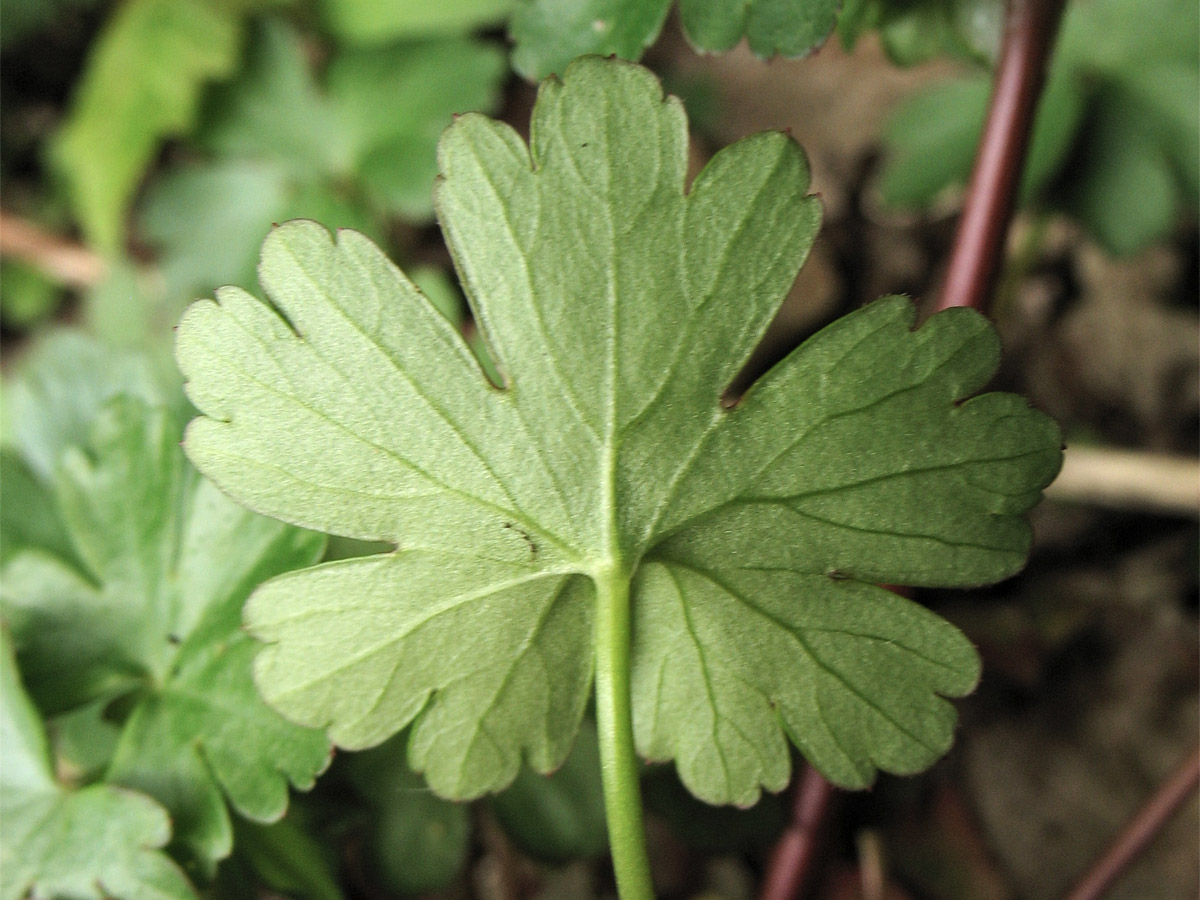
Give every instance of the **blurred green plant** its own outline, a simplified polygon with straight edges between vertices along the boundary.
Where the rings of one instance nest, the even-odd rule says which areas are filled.
[[[431,220],[436,139],[458,111],[494,109],[506,70],[504,55],[497,46],[461,38],[335,50],[319,83],[297,32],[277,20],[257,22],[240,75],[210,96],[194,137],[201,157],[169,168],[149,189],[139,220],[144,237],[161,250],[160,264],[169,297],[195,297],[228,283],[253,283],[258,243],[272,224],[303,216],[331,227],[352,227],[381,241],[391,216],[418,222]]]
[[[523,0],[513,14],[510,27],[514,43],[513,66],[526,77],[537,80],[553,73],[562,73],[571,59],[584,54],[615,55],[634,61],[658,38],[674,0]],[[679,7],[685,35],[699,52],[728,51],[744,38],[757,56],[805,56],[821,45],[833,28],[840,0],[680,0]]]
[[[122,250],[130,199],[163,137],[185,133],[193,124],[204,84],[231,76],[236,68],[244,15],[236,3],[220,4],[197,0],[129,0],[118,6],[91,52],[68,115],[51,148],[51,157],[89,244],[108,255]]]
[[[1068,8],[1056,54],[1037,115],[1034,136],[1023,174],[1021,202],[1034,208],[1065,213],[1078,219],[1091,235],[1113,254],[1130,253],[1167,236],[1181,215],[1195,216],[1200,194],[1200,28],[1200,8],[1191,0],[1151,0],[1133,5],[1120,0],[1082,0]],[[948,186],[964,183],[970,172],[990,91],[990,79],[982,73],[936,86],[912,98],[895,114],[885,133],[891,155],[879,179],[884,202],[897,207],[926,207]]]
[[[328,743],[322,734],[292,725],[262,705],[249,675],[255,645],[240,631],[240,609],[248,592],[266,576],[319,559],[325,537],[264,519],[235,506],[186,465],[179,448],[178,420],[167,410],[123,393],[101,406],[81,447],[65,436],[77,426],[73,413],[62,422],[54,468],[41,480],[33,471],[50,461],[41,452],[45,442],[25,442],[35,453],[20,456],[29,473],[20,481],[28,507],[56,517],[66,539],[38,542],[43,530],[24,528],[0,534],[4,564],[0,611],[12,638],[25,685],[40,709],[53,716],[102,701],[106,719],[120,726],[110,758],[103,762],[103,782],[140,790],[160,802],[173,819],[171,848],[188,870],[207,880],[233,846],[227,802],[250,820],[273,821],[285,812],[287,782],[307,787],[328,761]]]

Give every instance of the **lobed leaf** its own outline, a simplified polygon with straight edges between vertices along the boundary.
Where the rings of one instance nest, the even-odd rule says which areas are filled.
[[[620,61],[585,57],[539,90],[528,148],[510,127],[473,114],[459,118],[441,140],[438,215],[503,387],[493,386],[451,323],[363,236],[293,221],[265,241],[259,274],[270,305],[232,287],[191,307],[178,331],[177,356],[201,416],[189,425],[184,446],[196,465],[245,505],[294,524],[397,545],[395,552],[293,572],[259,587],[246,606],[247,627],[266,644],[255,669],[269,703],[350,748],[374,745],[411,723],[410,760],[437,792],[461,799],[506,786],[524,760],[543,773],[562,762],[577,731],[592,673],[594,582],[620,577],[632,584],[634,731],[640,753],[674,760],[691,791],[713,802],[749,803],[788,778],[787,735],[832,780],[855,787],[869,782],[877,768],[910,773],[948,747],[955,717],[945,698],[969,692],[979,675],[974,648],[945,621],[868,583],[977,584],[1006,577],[1022,565],[1030,534],[1021,517],[1059,467],[1057,427],[1010,394],[971,396],[994,372],[999,347],[989,325],[974,312],[943,312],[915,331],[909,302],[886,298],[828,327],[771,371],[731,410],[720,399],[763,333],[811,244],[820,219],[802,152],[785,134],[759,134],[721,151],[686,189],[686,119],[647,71]]]
[[[273,574],[318,560],[324,539],[247,513],[189,470],[179,450],[177,426],[166,412],[120,396],[99,414],[87,449],[74,448],[61,457],[56,485],[57,505],[78,563],[35,549],[15,553],[4,569],[2,608],[32,691],[46,710],[67,710],[93,700],[127,696],[130,711],[105,778],[112,782],[135,787],[159,799],[175,819],[175,840],[205,868],[229,852],[231,837],[226,798],[241,814],[260,821],[279,818],[286,807],[288,782],[307,788],[329,760],[325,736],[292,725],[264,706],[254,690],[250,669],[253,645],[240,629],[240,607],[252,587]]]
[[[514,43],[513,66],[531,80],[562,72],[571,60],[583,54],[614,55],[634,61],[658,38],[672,4],[670,0],[525,0],[513,13],[510,29]],[[701,52],[727,52],[745,37],[753,54],[762,57],[780,56],[803,57],[818,48],[832,31],[841,0],[680,0],[680,13],[686,37]]]
[[[0,629],[0,740],[5,764],[0,770],[0,900],[19,900],[28,896],[80,898],[86,900],[195,900],[196,896],[186,878],[161,851],[171,833],[167,812],[149,797],[109,785],[96,785],[75,791],[62,788],[54,781],[43,723],[22,688],[7,632]]]

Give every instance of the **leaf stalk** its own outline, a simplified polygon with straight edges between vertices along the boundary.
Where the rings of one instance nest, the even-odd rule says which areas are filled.
[[[630,576],[620,565],[610,565],[596,575],[597,609],[595,624],[595,694],[601,770],[606,817],[614,871],[621,900],[654,900],[646,845],[638,766],[633,737],[630,688],[631,638]]]

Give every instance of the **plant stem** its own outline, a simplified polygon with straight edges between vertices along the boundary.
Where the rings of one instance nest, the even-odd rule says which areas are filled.
[[[759,894],[759,900],[790,900],[802,896],[812,877],[830,806],[837,789],[811,766],[806,766],[795,789],[791,823],[774,848],[762,889]]]
[[[106,267],[104,259],[86,247],[47,231],[27,220],[6,211],[0,210],[0,257],[17,259],[35,268],[55,283],[75,288],[89,288],[104,278]]]
[[[601,770],[608,832],[615,876],[621,900],[652,900],[653,892],[646,846],[638,767],[633,739],[630,684],[631,617],[628,574],[619,566],[612,565],[596,577],[597,603],[595,630],[595,696]]]
[[[1126,826],[1106,851],[1066,896],[1066,900],[1099,900],[1117,878],[1162,829],[1175,812],[1192,794],[1200,783],[1200,748],[1191,754],[1179,768]]]
[[[991,99],[942,292],[934,310],[960,306],[985,309],[1003,258],[1006,238],[1032,130],[1034,116],[1058,26],[1066,0],[1008,0],[1006,11],[1006,26]]]

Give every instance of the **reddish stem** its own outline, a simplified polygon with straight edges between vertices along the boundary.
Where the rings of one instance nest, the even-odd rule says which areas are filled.
[[[998,274],[1035,113],[1058,26],[1066,0],[1008,0],[1005,33],[993,91],[944,286],[934,311],[956,306],[984,309]],[[793,900],[801,894],[813,871],[817,845],[835,788],[810,767],[796,789],[792,823],[772,853],[759,900]]]
[[[768,864],[767,875],[759,895],[759,900],[793,900],[801,895],[812,875],[827,817],[836,788],[810,766],[805,768],[794,794],[792,822],[776,844]]]
[[[959,306],[985,310],[1000,269],[1007,235],[1032,130],[1037,101],[1041,91],[1058,26],[1066,0],[1008,0],[1006,11],[1006,25],[994,88],[940,298],[934,311]]]
[[[46,276],[57,283],[76,288],[88,288],[100,281],[104,276],[106,265],[102,258],[89,249],[45,230],[29,221],[0,209],[0,257],[17,259],[37,269]]]
[[[1180,767],[1124,828],[1114,841],[1066,896],[1065,900],[1098,900],[1117,878],[1163,828],[1178,808],[1187,800],[1200,784],[1200,747]]]

